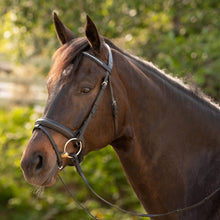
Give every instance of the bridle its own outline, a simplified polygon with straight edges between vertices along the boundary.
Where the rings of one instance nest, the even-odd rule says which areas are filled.
[[[61,169],[63,168],[62,162],[62,158],[68,158],[73,162],[70,164],[75,166],[78,173],[82,178],[92,193],[98,198],[105,203],[125,213],[136,216],[143,217],[160,217],[178,213],[193,209],[203,204],[215,195],[220,191],[220,187],[198,202],[192,205],[188,206],[184,208],[173,210],[166,213],[156,214],[145,214],[137,213],[125,210],[107,201],[97,194],[92,188],[89,184],[81,168],[80,163],[83,159],[85,149],[84,138],[84,134],[87,127],[91,119],[95,114],[98,106],[103,96],[108,84],[110,88],[111,94],[112,108],[112,112],[114,121],[115,135],[116,139],[118,132],[118,110],[117,103],[114,96],[111,79],[111,74],[113,66],[113,59],[111,50],[109,46],[105,43],[108,50],[108,64],[105,64],[103,61],[87,52],[83,52],[83,55],[95,62],[99,65],[106,70],[106,74],[101,86],[99,93],[98,93],[90,111],[88,115],[83,122],[79,130],[75,133],[66,127],[59,123],[53,120],[46,117],[44,118],[39,118],[35,123],[33,130],[38,129],[42,130],[46,135],[50,141],[55,152],[57,157],[58,168]],[[64,146],[64,151],[60,154],[57,146],[51,135],[47,130],[47,127],[61,134],[68,139]],[[81,204],[77,201],[63,181],[59,174],[60,181],[64,184],[66,190],[69,194],[81,208],[85,210],[92,218],[98,220],[95,216],[94,216]],[[76,153],[67,153],[67,147],[71,142],[76,149],[78,149]]]
[[[62,158],[72,158],[71,154],[67,153],[67,147],[71,142],[77,150],[75,154],[78,158],[79,162],[83,161],[84,151],[85,151],[84,136],[85,131],[92,117],[94,116],[106,89],[109,83],[111,94],[112,108],[112,112],[114,121],[115,137],[117,137],[118,131],[118,119],[117,121],[118,112],[117,103],[114,96],[111,79],[111,73],[113,65],[113,59],[111,50],[109,46],[105,44],[108,50],[108,65],[103,62],[103,61],[87,52],[83,52],[83,55],[94,61],[99,65],[106,70],[106,74],[96,98],[88,115],[83,122],[79,130],[75,133],[66,127],[59,123],[53,120],[46,117],[44,118],[39,118],[36,122],[33,130],[38,129],[42,130],[46,134],[52,145],[57,157],[57,162],[59,169],[63,168],[62,162]],[[52,137],[46,128],[49,128],[61,134],[68,139],[64,146],[64,150],[61,155],[57,146]]]

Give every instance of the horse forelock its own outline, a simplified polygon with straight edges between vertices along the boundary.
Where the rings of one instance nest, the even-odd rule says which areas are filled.
[[[89,44],[86,38],[85,37],[81,38],[76,38],[60,47],[54,54],[52,59],[53,59],[54,62],[50,70],[48,75],[48,79],[50,79],[50,82],[54,82],[58,79],[60,75],[67,67],[70,63],[73,63],[74,64],[74,62],[81,53],[82,55],[82,51],[87,50],[85,49],[89,47]],[[74,67],[76,69],[79,63],[80,62],[76,62],[76,66],[75,64]]]

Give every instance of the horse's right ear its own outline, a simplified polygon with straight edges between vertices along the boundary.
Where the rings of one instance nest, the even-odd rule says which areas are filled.
[[[75,38],[76,38],[75,34],[68,28],[64,25],[58,17],[56,13],[54,11],[53,17],[53,21],[55,28],[57,36],[61,44],[64,44]]]

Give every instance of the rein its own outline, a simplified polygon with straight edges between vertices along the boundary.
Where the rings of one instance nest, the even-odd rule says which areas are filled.
[[[117,206],[106,200],[96,193],[90,185],[87,180],[81,168],[78,158],[76,154],[71,154],[71,158],[78,173],[81,177],[89,189],[92,193],[94,195],[103,202],[108,205],[124,213],[129,214],[134,216],[143,217],[151,217],[149,218],[156,217],[160,217],[167,216],[172,214],[176,214],[190,210],[200,206],[205,203],[205,202],[211,198],[220,191],[220,187],[198,202],[186,207],[178,209],[173,210],[165,213],[155,214],[145,214],[128,211]],[[59,177],[69,195],[73,198],[76,203],[90,215],[93,219],[98,220],[98,219],[91,214],[83,205],[78,202],[69,190],[67,186],[65,184],[60,175],[59,176]]]
[[[83,122],[79,130],[75,133],[69,129],[57,122],[53,120],[46,117],[38,119],[35,123],[34,129],[32,130],[38,129],[42,130],[49,139],[56,154],[58,167],[61,170],[63,167],[62,162],[62,158],[69,158],[79,174],[91,192],[98,198],[103,202],[117,209],[122,212],[135,216],[144,217],[160,217],[178,213],[193,209],[203,204],[212,197],[218,192],[220,191],[220,187],[198,202],[192,205],[188,206],[184,208],[173,210],[165,213],[157,214],[142,214],[129,211],[120,208],[106,200],[97,194],[92,188],[88,182],[81,168],[80,164],[83,159],[85,147],[83,137],[86,129],[91,119],[95,114],[99,104],[103,96],[107,86],[109,84],[110,88],[112,104],[112,111],[114,123],[115,133],[115,138],[117,137],[118,131],[118,112],[117,103],[114,96],[111,79],[111,73],[113,66],[113,59],[111,50],[109,46],[105,44],[107,48],[109,53],[108,58],[108,65],[98,58],[92,55],[87,52],[83,52],[83,55],[88,58],[95,62],[106,70],[106,75],[101,85],[100,91],[98,93],[90,111],[90,112]],[[51,135],[46,128],[49,128],[61,134],[69,140],[64,144],[64,149],[61,155],[58,148]],[[62,179],[60,175],[58,175],[65,188],[68,193],[80,207],[86,211],[90,217],[94,219],[99,220],[89,212],[83,205],[78,202],[69,190]],[[77,153],[67,153],[67,147],[70,141],[77,150]]]

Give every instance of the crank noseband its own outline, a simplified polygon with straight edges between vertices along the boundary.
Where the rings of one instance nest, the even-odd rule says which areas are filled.
[[[83,141],[79,138],[77,138],[78,135],[67,128],[61,124],[51,119],[45,118],[40,118],[35,122],[34,129],[32,130],[38,129],[42,130],[48,138],[49,139],[56,154],[57,158],[57,162],[59,169],[62,169],[63,168],[62,163],[62,158],[73,158],[70,156],[72,155],[68,153],[67,148],[69,146],[70,142],[77,150],[76,154],[80,163],[83,159]],[[49,128],[61,134],[68,139],[64,146],[64,150],[63,153],[60,153],[56,144],[51,135],[47,130],[46,128]]]
[[[77,157],[80,163],[83,159],[85,148],[83,137],[87,126],[91,119],[95,114],[98,106],[104,94],[104,91],[109,83],[111,93],[112,107],[112,111],[114,120],[115,136],[116,138],[118,131],[118,125],[117,118],[118,112],[117,107],[117,103],[114,97],[112,85],[111,80],[111,73],[113,65],[113,59],[111,50],[109,46],[105,44],[108,50],[108,65],[103,62],[103,61],[87,52],[83,52],[83,55],[88,58],[95,62],[99,65],[106,70],[106,74],[101,86],[100,90],[96,98],[88,115],[83,122],[79,130],[75,133],[61,124],[53,120],[46,117],[38,119],[35,123],[34,130],[39,129],[43,131],[50,141],[56,154],[58,167],[61,169],[63,168],[62,162],[62,158],[70,158],[73,164],[70,165],[75,165],[73,159]],[[58,148],[50,133],[48,132],[47,128],[51,129],[61,134],[68,139],[64,146],[63,152],[59,152]],[[68,153],[68,149],[71,143],[77,151],[76,153]]]

